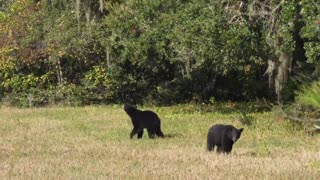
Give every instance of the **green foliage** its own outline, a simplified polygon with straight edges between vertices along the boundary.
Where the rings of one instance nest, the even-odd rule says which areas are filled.
[[[256,98],[267,98],[272,100],[274,95],[272,83],[269,88],[267,76],[262,76],[267,68],[267,60],[276,61],[280,53],[293,54],[291,70],[307,76],[319,77],[319,16],[316,2],[312,0],[263,1],[259,6],[252,1],[240,1],[170,0],[137,1],[133,0],[119,1],[79,1],[52,0],[50,1],[18,0],[0,3],[0,47],[0,99],[5,96],[25,100],[29,94],[33,94],[34,104],[39,104],[43,96],[46,100],[45,104],[67,103],[76,105],[124,102],[158,104],[170,104],[190,102],[201,103],[209,103],[211,98],[217,101],[251,101]],[[297,85],[288,81],[282,91],[284,99],[292,100]],[[274,78],[276,73],[273,68]]]
[[[320,105],[320,82],[318,81],[314,81],[312,82],[307,84],[305,81],[303,85],[302,84],[296,92],[296,97],[295,99],[296,103],[284,108],[284,110],[280,112],[285,116],[284,117],[292,121],[292,125],[294,128],[299,127],[304,129],[307,133],[312,135],[318,132],[319,132],[319,130],[317,124],[319,124],[320,112],[319,113]]]
[[[315,81],[317,82],[313,82],[311,85],[303,86],[297,93],[297,102],[305,105],[309,105],[315,107],[313,108],[319,109],[320,107],[320,83],[319,81]]]
[[[88,104],[85,98],[85,92],[79,87],[77,87],[73,84],[62,84],[55,87],[51,87],[47,89],[29,88],[28,91],[14,92],[9,93],[5,94],[5,96],[2,100],[2,104],[7,106],[26,107],[32,107],[51,106],[53,105],[58,106],[62,105],[71,106],[77,106],[85,104]]]
[[[221,78],[237,73],[236,78],[241,78],[241,74],[250,74],[256,78],[255,70],[261,68],[260,58],[257,58],[258,51],[253,48],[257,42],[255,35],[250,32],[248,24],[228,24],[226,17],[224,16],[222,7],[217,3],[208,3],[205,1],[184,1],[179,4],[172,1],[163,1],[160,0],[151,2],[145,1],[139,2],[133,1],[129,1],[113,8],[109,16],[106,17],[105,24],[110,31],[110,35],[103,43],[107,49],[112,50],[112,56],[115,62],[114,65],[120,67],[119,70],[123,70],[123,81],[133,80],[133,84],[126,86],[139,91],[145,96],[132,98],[136,100],[147,97],[152,100],[170,103],[171,101],[176,102],[190,101],[195,97],[201,101],[207,101],[212,96],[219,96],[225,99],[231,94],[223,95],[215,90],[216,82],[217,78]],[[247,78],[239,79],[238,88],[244,85],[251,86],[252,82]],[[245,92],[234,98],[248,97],[249,92]],[[221,83],[221,88],[228,92],[233,91]],[[124,89],[120,87],[119,91]],[[124,92],[117,93],[123,94]]]
[[[279,36],[276,38],[280,38],[280,45],[281,49],[277,49],[275,50],[279,52],[284,51],[293,52],[294,50],[294,40],[293,33],[296,27],[295,26],[295,21],[297,17],[296,18],[298,12],[297,11],[297,2],[294,0],[284,1],[282,8],[283,6],[280,18],[280,23],[279,34],[275,34],[275,36]]]
[[[244,112],[240,115],[242,115],[241,119],[240,117],[239,120],[241,123],[241,124],[249,126],[253,126],[254,124],[255,122],[256,124],[254,117],[250,115],[248,115]]]
[[[112,97],[112,90],[111,93],[109,88],[108,90],[108,80],[106,74],[107,74],[107,70],[108,69],[103,66],[99,65],[97,66],[93,66],[92,70],[87,72],[81,83],[81,84],[83,88],[82,101],[83,99],[84,104],[97,104],[104,103],[110,101],[110,97]]]
[[[165,36],[163,36],[170,27],[170,24],[163,23],[164,19],[162,12],[170,11],[170,4],[163,4],[158,1],[144,1],[140,2],[134,1],[127,1],[127,2],[113,8],[110,15],[105,18],[105,25],[109,31],[110,36],[103,40],[103,43],[107,49],[111,50],[112,64],[110,68],[110,73],[106,76],[111,76],[110,79],[116,79],[120,82],[111,85],[122,100],[130,100],[140,102],[153,92],[156,87],[167,81],[171,81],[174,77],[175,73],[175,65],[170,61],[171,51],[169,47],[170,40]],[[131,17],[135,15],[135,19]],[[114,71],[121,71],[115,73]]]
[[[303,17],[305,21],[305,25],[302,30],[302,35],[309,40],[307,41],[305,45],[306,53],[307,58],[308,56],[308,61],[312,63],[316,63],[319,62],[320,54],[319,55],[320,43],[320,29],[319,22],[320,18],[319,11],[319,7],[320,3],[312,0],[303,0],[302,2],[301,0],[302,7],[301,14]]]

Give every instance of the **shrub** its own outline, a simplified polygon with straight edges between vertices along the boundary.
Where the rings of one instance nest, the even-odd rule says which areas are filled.
[[[302,104],[305,105],[309,105],[315,108],[320,108],[320,81],[315,81],[317,82],[313,82],[311,85],[303,86],[297,93],[297,102]]]

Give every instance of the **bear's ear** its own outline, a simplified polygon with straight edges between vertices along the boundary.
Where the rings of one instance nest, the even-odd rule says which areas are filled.
[[[243,128],[240,128],[239,131],[241,134],[243,130]]]

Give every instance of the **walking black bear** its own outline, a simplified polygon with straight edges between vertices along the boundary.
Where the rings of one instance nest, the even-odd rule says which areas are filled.
[[[207,147],[208,151],[213,151],[215,146],[217,146],[217,152],[220,153],[225,153],[229,154],[231,152],[233,145],[240,137],[243,130],[243,128],[239,129],[236,129],[234,126],[230,125],[229,125],[218,124],[214,125],[209,129],[207,137]]]
[[[161,124],[160,119],[157,114],[151,111],[142,111],[131,105],[125,104],[124,107],[125,112],[128,114],[131,119],[133,125],[133,129],[131,133],[130,134],[130,139],[132,139],[135,134],[138,134],[138,139],[142,138],[143,134],[143,129],[146,128],[148,132],[149,138],[155,138],[155,134],[159,137],[164,137],[164,135],[161,130]]]

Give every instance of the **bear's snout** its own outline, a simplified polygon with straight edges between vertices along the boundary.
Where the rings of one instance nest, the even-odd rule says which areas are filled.
[[[234,137],[232,139],[234,143],[239,139],[235,137]]]

